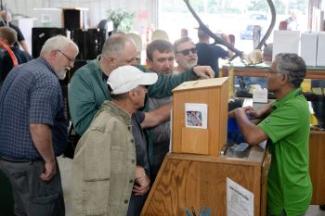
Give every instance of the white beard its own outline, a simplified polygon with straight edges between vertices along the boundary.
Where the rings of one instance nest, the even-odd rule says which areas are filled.
[[[64,71],[60,71],[56,73],[58,77],[60,80],[64,80],[66,76],[66,72],[67,73],[65,69]]]
[[[197,60],[194,60],[192,61],[184,63],[186,64],[184,65],[187,70],[188,70],[197,65]]]

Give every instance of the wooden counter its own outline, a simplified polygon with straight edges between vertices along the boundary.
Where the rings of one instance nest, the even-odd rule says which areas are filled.
[[[270,69],[271,68],[264,65],[262,66],[233,66],[234,70],[234,76],[246,76],[261,77],[265,77]],[[325,67],[308,67],[307,70],[306,77],[304,78],[309,79],[314,79],[325,80]],[[223,66],[220,75],[221,77],[226,76],[228,76],[230,67],[232,66]]]
[[[191,154],[183,154],[171,153],[166,156],[161,168],[143,209],[141,215],[185,215],[186,209],[195,209],[196,212],[203,208],[209,208],[211,211],[211,215],[227,215],[226,198],[226,179],[229,178],[236,182],[254,194],[254,215],[266,215],[266,195],[267,177],[270,160],[270,155],[266,153],[257,146],[251,149],[248,157],[244,158],[231,158],[226,156],[214,157]]]
[[[325,131],[311,131],[309,146],[310,154],[310,173],[313,186],[313,194],[311,204],[317,205],[321,204],[325,204]]]

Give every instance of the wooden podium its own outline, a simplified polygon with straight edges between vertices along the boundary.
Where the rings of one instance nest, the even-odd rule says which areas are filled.
[[[210,215],[223,216],[227,216],[227,201],[226,197],[227,193],[227,179],[230,179],[252,193],[254,197],[252,203],[253,207],[253,215],[266,215],[266,195],[267,177],[270,160],[270,155],[266,153],[264,149],[259,146],[255,146],[251,147],[247,155],[241,158],[219,154],[226,144],[227,125],[228,83],[227,78],[219,78],[215,79],[186,82],[174,89],[173,94],[172,133],[172,152],[166,156],[144,206],[141,215],[168,215],[172,216],[179,215],[186,215],[186,211],[195,211],[198,216],[199,210],[205,209],[209,209]],[[195,118],[198,122],[193,123],[189,115],[194,113]]]
[[[221,149],[226,142],[226,138],[227,128],[226,130],[227,119],[228,83],[227,78],[219,78],[215,79],[209,79],[197,81],[184,82],[173,90],[173,103],[172,138],[172,151],[176,153],[188,153],[209,155],[217,157]],[[196,124],[186,119],[190,115],[194,115],[198,115],[198,120],[202,125],[202,127],[189,124]],[[204,121],[207,121],[206,127],[204,127]],[[206,111],[202,110],[206,107]]]

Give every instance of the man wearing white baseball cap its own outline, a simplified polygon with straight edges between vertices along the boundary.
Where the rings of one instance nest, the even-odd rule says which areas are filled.
[[[137,129],[142,129],[139,125],[135,125],[133,116],[139,108],[143,107],[147,90],[145,86],[152,85],[157,81],[158,77],[156,73],[145,73],[132,66],[122,66],[112,71],[107,81],[108,84],[111,89],[112,101],[105,101],[97,113],[90,126],[81,138],[77,145],[73,162],[72,169],[74,180],[72,188],[73,215],[127,215],[128,208],[129,204],[132,200],[131,193],[134,192],[134,196],[143,196],[149,191],[150,180],[146,172],[146,166],[149,166],[144,161],[144,157],[137,157],[142,154],[146,154],[145,149],[142,149],[136,144],[145,137],[138,137],[133,135]]]

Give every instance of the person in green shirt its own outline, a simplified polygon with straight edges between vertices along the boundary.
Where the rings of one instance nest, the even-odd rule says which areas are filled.
[[[229,113],[229,117],[235,117],[240,129],[248,144],[255,145],[263,141],[268,139],[269,147],[272,158],[268,178],[268,215],[275,216],[285,215],[290,216],[297,216],[304,215],[310,203],[312,194],[312,186],[309,171],[309,136],[310,130],[309,123],[310,115],[307,101],[301,92],[300,85],[305,76],[306,70],[306,66],[302,58],[295,54],[291,54],[283,53],[276,56],[267,78],[268,90],[274,93],[276,98],[275,102],[266,106],[259,110],[255,110],[250,107],[239,108]],[[251,117],[261,118],[265,117],[257,126],[250,121]]]
[[[76,71],[73,76],[69,84],[68,93],[69,110],[72,122],[75,130],[78,135],[82,135],[89,126],[96,113],[104,101],[105,100],[111,100],[110,92],[107,87],[106,81],[110,73],[119,66],[136,64],[137,52],[136,47],[133,41],[123,34],[119,33],[107,39],[103,47],[101,55],[96,59],[91,61]],[[193,80],[200,78],[212,78],[214,74],[210,66],[196,66],[191,70],[176,76],[166,75],[158,75],[158,81],[153,85],[148,87],[148,96],[156,98],[166,97],[172,95],[171,90],[184,81]],[[151,125],[146,123],[146,121],[149,117],[150,113],[145,113],[145,117],[144,124]]]

